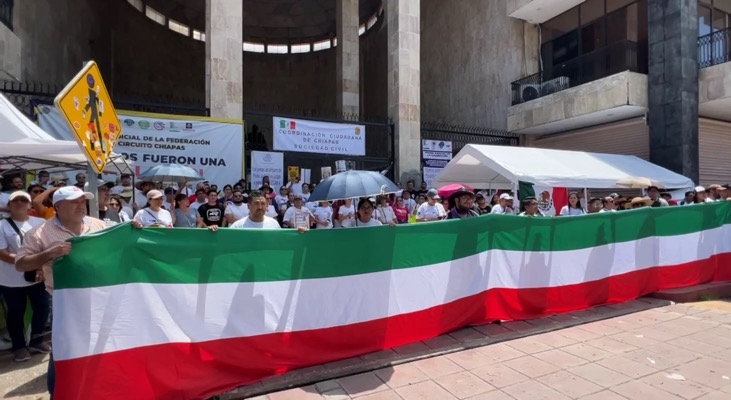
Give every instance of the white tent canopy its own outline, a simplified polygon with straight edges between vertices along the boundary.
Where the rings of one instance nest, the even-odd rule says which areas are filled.
[[[452,183],[462,183],[476,188],[513,189],[519,181],[530,182],[537,186],[550,187],[589,188],[601,189],[608,188],[623,188],[616,182],[631,177],[644,177],[660,183],[666,188],[684,189],[695,187],[694,183],[688,178],[634,156],[521,147],[478,145],[469,144],[462,149],[433,180],[433,185],[437,187]]]
[[[56,167],[64,167],[68,169],[77,169],[86,170],[88,163],[78,144],[74,141],[57,140],[32,122],[13,105],[4,95],[0,94],[0,170],[14,169],[27,170],[46,169]],[[121,156],[113,154],[105,170],[112,173],[116,172],[131,173],[130,167]]]

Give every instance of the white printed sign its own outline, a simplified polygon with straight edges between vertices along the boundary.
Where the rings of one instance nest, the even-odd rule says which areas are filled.
[[[422,146],[423,150],[426,150],[452,153],[452,141],[446,141],[430,140],[422,139]]]
[[[233,184],[243,177],[243,132],[242,123],[220,122],[203,119],[173,119],[153,114],[130,115],[118,110],[118,115],[122,128],[119,138],[112,150],[134,163],[136,175],[156,165],[175,163],[188,166],[198,171],[209,181],[218,185]],[[49,105],[39,106],[38,121],[41,128],[56,138],[66,140],[74,140],[68,125],[56,108]]]
[[[422,139],[422,155],[423,181],[427,183],[427,187],[431,187],[431,183],[434,178],[452,158],[452,141],[446,141],[430,140]]]
[[[260,186],[264,176],[268,176],[270,180],[270,187],[277,189],[283,185],[284,175],[284,170],[283,153],[275,152],[271,152],[251,151],[251,177],[252,187],[257,188]]]
[[[424,167],[423,170],[423,180],[427,183],[427,187],[431,188],[432,186],[432,182],[437,175],[443,168]]]
[[[365,126],[348,124],[332,123],[276,117],[273,117],[274,150],[286,151],[365,156]]]
[[[422,151],[424,160],[446,160],[448,161],[452,159],[452,152],[425,150]]]

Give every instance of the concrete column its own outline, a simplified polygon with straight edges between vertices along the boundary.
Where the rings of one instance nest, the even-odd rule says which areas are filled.
[[[355,114],[360,114],[359,75],[359,37],[358,33],[359,27],[359,0],[336,0],[337,8],[337,29],[336,67],[337,81],[336,86],[338,111],[342,113]]]
[[[236,119],[243,119],[243,2],[239,0],[206,0],[206,103],[210,110],[211,116]]]
[[[414,179],[418,184],[422,179],[421,171],[420,78],[420,0],[387,0],[386,11],[388,35],[388,108],[389,116],[395,125],[395,177],[405,186],[408,179]]]
[[[650,145],[650,161],[690,178],[697,183],[699,179],[698,108],[698,51],[697,0],[648,0],[649,71],[648,78],[649,127]]]

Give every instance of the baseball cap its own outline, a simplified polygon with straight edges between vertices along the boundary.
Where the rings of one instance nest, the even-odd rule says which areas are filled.
[[[31,197],[30,196],[27,192],[20,190],[19,191],[15,191],[11,193],[8,199],[8,202],[11,202],[19,198],[24,198],[28,201],[30,202],[31,201]]]
[[[433,188],[429,190],[428,189],[427,196],[428,198],[435,199],[441,199],[441,197],[439,195],[437,190]]]
[[[706,191],[704,187],[700,186],[698,186],[695,188],[695,192],[697,193],[704,192]]]
[[[293,199],[295,200],[299,199],[302,200],[303,198],[301,194],[293,194]]]
[[[511,200],[514,198],[508,193],[504,193],[500,195],[499,199],[502,200]]]
[[[99,188],[105,186],[110,189],[115,185],[111,182],[106,182],[100,179],[97,179],[97,188]],[[86,182],[84,185],[84,190],[88,190],[89,188],[89,182]]]
[[[54,192],[52,200],[52,204],[54,205],[61,201],[68,200],[75,200],[81,197],[84,197],[88,200],[92,199],[95,197],[93,193],[86,192],[75,186],[65,186],[61,187]]]
[[[151,190],[147,193],[146,197],[148,201],[149,200],[163,197],[163,193],[158,190]]]

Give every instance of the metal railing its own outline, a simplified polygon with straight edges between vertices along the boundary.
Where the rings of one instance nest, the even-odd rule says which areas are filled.
[[[731,61],[731,28],[721,30],[705,35],[698,38],[698,62],[699,68],[705,68]]]
[[[466,144],[479,144],[513,146],[519,145],[519,137],[516,135],[504,130],[491,128],[454,125],[438,122],[421,122],[421,135],[422,139],[451,141],[453,152],[456,155]]]
[[[11,30],[13,30],[13,10],[14,0],[0,0],[0,23],[4,24]]]
[[[623,71],[644,72],[642,67],[643,63],[639,61],[638,43],[629,41],[621,41],[560,64],[555,65],[542,71],[511,83],[512,95],[512,105],[516,105],[603,78]]]

